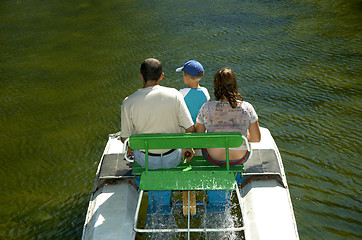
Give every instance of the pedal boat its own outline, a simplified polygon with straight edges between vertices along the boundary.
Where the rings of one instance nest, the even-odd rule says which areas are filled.
[[[228,164],[228,155],[226,166],[212,166],[206,163],[202,156],[195,156],[189,164],[180,163],[176,168],[166,169],[148,170],[148,160],[144,169],[135,162],[127,161],[125,145],[120,141],[120,133],[110,134],[103,154],[99,163],[84,225],[82,239],[89,240],[137,239],[137,234],[152,233],[164,234],[171,233],[187,234],[187,239],[191,239],[193,233],[228,232],[242,232],[245,240],[294,240],[299,238],[291,200],[281,157],[277,147],[269,130],[261,127],[261,142],[247,144],[252,154],[243,166],[232,166]],[[131,136],[128,143],[132,149],[145,149],[147,159],[149,149],[220,147],[230,148],[240,146],[244,138],[238,133],[207,133],[203,134],[194,133],[190,134],[148,134]],[[209,228],[204,226],[193,227],[189,224],[195,212],[195,205],[208,205],[207,209],[225,211],[225,199],[221,198],[216,194],[216,198],[209,196],[208,201],[199,203],[190,195],[200,191],[215,193],[232,192],[242,216],[238,226]],[[164,192],[183,191],[182,207],[185,221],[184,227],[167,227],[141,228],[139,222],[141,217],[140,209],[145,200],[145,195],[149,194],[147,214],[158,214],[150,208],[165,207],[173,207],[168,200],[155,200],[154,204],[150,203],[151,193]]]

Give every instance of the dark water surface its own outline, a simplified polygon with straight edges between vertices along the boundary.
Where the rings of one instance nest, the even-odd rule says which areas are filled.
[[[165,77],[161,84],[178,88],[184,87],[181,75],[174,70],[190,59],[197,59],[204,65],[206,73],[201,83],[213,96],[212,81],[215,72],[225,66],[231,67],[237,74],[240,93],[253,104],[260,118],[261,125],[270,129],[281,151],[301,239],[362,239],[361,198],[361,145],[362,89],[361,56],[362,4],[360,0],[258,0],[193,1],[149,0],[108,1],[84,0],[1,0],[0,5],[0,114],[1,158],[0,177],[2,194],[0,200],[0,239],[80,239],[96,168],[109,134],[120,130],[120,108],[123,98],[140,88],[139,65],[145,57],[156,57],[164,63]]]

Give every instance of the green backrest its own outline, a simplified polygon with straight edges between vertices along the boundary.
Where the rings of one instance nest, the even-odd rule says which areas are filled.
[[[186,148],[224,148],[237,147],[241,146],[243,141],[241,133],[233,132],[227,133],[191,133],[169,134],[146,134],[132,135],[129,141],[130,147],[137,150],[142,149],[163,149]]]
[[[229,132],[227,133],[191,133],[169,134],[146,134],[132,135],[129,140],[129,145],[131,149],[140,150],[145,150],[146,154],[146,160],[145,158],[146,167],[146,171],[148,171],[148,149],[164,149],[187,148],[223,148],[228,149],[232,147],[240,147],[243,141],[241,133],[235,132]],[[229,151],[226,151],[226,156],[227,168],[229,171]]]

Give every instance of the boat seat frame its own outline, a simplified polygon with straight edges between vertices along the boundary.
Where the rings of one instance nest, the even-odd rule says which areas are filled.
[[[230,166],[229,161],[229,148],[242,146],[243,141],[247,140],[241,133],[233,132],[227,133],[195,133],[173,134],[148,134],[132,135],[129,139],[129,147],[134,150],[141,150],[145,151],[145,168],[141,167],[138,163],[133,162],[133,166],[132,175],[141,175],[140,185],[140,189],[145,190],[231,190],[235,189],[235,175],[239,172],[243,172],[243,165],[234,165]],[[190,163],[186,165],[182,162],[174,168],[150,170],[148,167],[148,155],[150,149],[174,149],[177,148],[226,148],[226,166],[221,166],[211,165],[201,156],[194,156]]]
[[[138,216],[144,191],[157,190],[188,190],[189,195],[191,190],[233,190],[236,192],[240,210],[242,201],[235,177],[238,172],[243,173],[243,165],[236,165],[230,166],[229,159],[229,148],[241,146],[244,139],[251,153],[251,147],[247,140],[241,133],[232,132],[230,133],[196,133],[174,134],[149,134],[133,135],[128,139],[129,147],[134,150],[141,150],[145,151],[145,169],[135,162],[133,162],[133,167],[132,174],[141,176],[139,188],[141,189],[139,196],[134,222],[134,231],[139,232],[187,232],[190,240],[190,232],[211,232],[242,231],[246,229],[244,227],[230,228],[202,228],[200,229],[190,228],[190,196],[188,199],[188,229],[141,229],[137,228]],[[177,148],[226,148],[226,166],[216,166],[208,164],[202,156],[194,156],[186,170],[185,166],[182,162],[176,168],[149,170],[148,165],[149,149],[174,149]]]

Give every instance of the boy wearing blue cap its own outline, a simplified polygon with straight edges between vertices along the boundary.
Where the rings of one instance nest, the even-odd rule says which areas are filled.
[[[183,77],[184,83],[189,87],[187,88],[180,89],[180,91],[183,96],[194,123],[196,123],[196,119],[199,111],[202,105],[206,102],[210,100],[210,96],[208,90],[204,87],[200,87],[199,82],[204,74],[204,69],[202,65],[198,61],[194,60],[190,60],[184,64],[184,66],[176,69],[176,72],[183,72]]]

